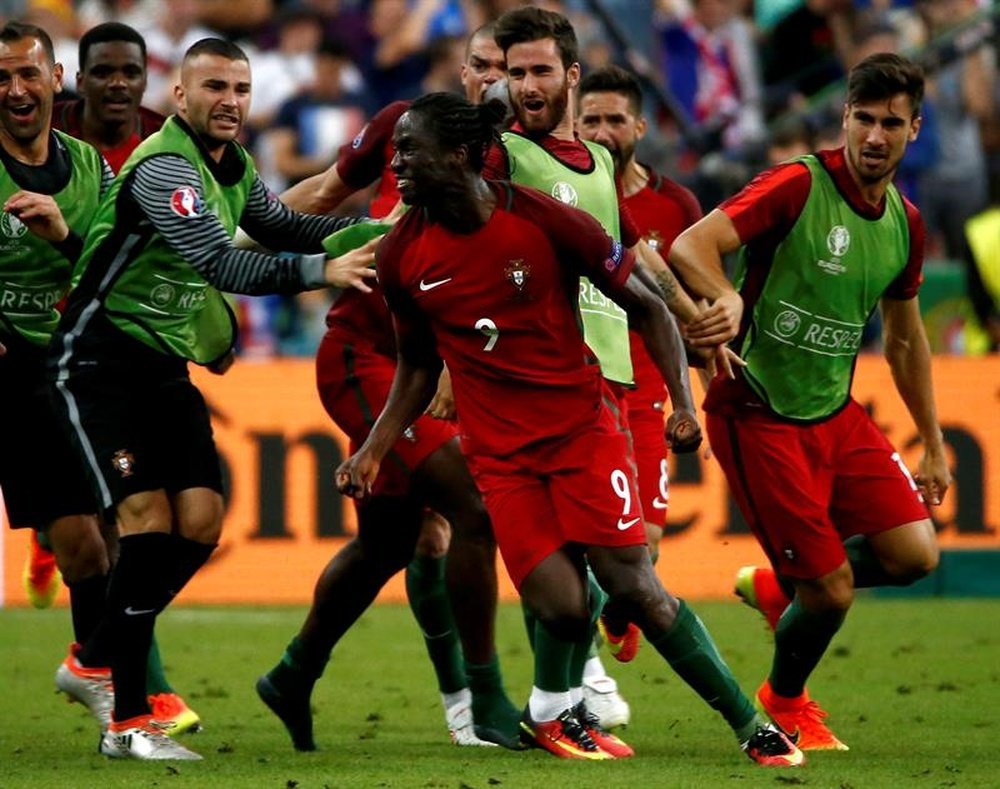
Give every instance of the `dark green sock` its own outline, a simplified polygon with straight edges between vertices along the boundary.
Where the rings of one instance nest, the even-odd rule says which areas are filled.
[[[590,607],[591,621],[588,633],[586,652],[582,655],[575,649],[571,667],[570,679],[573,687],[581,686],[584,665],[588,659],[598,656],[598,651],[603,641],[595,625],[609,597],[598,582],[588,564],[587,568],[588,602]]]
[[[835,611],[816,614],[806,612],[796,597],[782,615],[777,625],[775,633],[775,651],[770,677],[771,688],[779,696],[793,698],[802,694],[807,680],[826,650],[833,637],[840,628],[846,616],[846,611]]]
[[[147,662],[146,685],[147,691],[147,695],[155,695],[163,693],[174,693],[173,689],[166,678],[157,641],[155,635],[151,643]]]
[[[267,674],[268,679],[279,691],[288,693],[299,692],[311,693],[312,687],[322,674],[329,659],[329,654],[320,657],[311,655],[296,635],[289,643],[281,659]]]
[[[570,665],[576,645],[572,642],[563,640],[555,635],[540,621],[536,623],[534,645],[534,686],[544,691],[553,692],[567,692],[570,687]]]
[[[538,624],[538,620],[525,603],[522,597],[521,604],[522,614],[529,646],[533,653],[535,649],[535,640],[536,628]]]
[[[454,693],[467,686],[460,643],[454,623],[445,585],[445,557],[415,556],[406,569],[406,586],[409,603],[416,620],[422,631],[427,649],[442,693]]]
[[[505,691],[498,658],[495,654],[491,661],[485,664],[477,664],[465,663],[465,673],[473,699],[472,706],[474,719],[477,724],[498,729],[505,732],[516,730],[520,716],[520,711],[511,701]]]
[[[46,532],[41,529],[36,529],[36,536],[39,547],[48,552],[52,553],[51,543]]]
[[[855,535],[844,541],[844,546],[853,575],[855,588],[867,588],[888,585],[899,585],[900,581],[895,579],[886,572],[867,539],[862,535]]]
[[[755,720],[756,714],[751,702],[740,689],[731,671],[719,653],[709,633],[701,621],[687,606],[684,601],[679,601],[679,607],[675,621],[669,630],[661,635],[649,640],[653,647],[663,656],[678,675],[710,706],[720,712],[741,739],[745,739],[747,727]]]

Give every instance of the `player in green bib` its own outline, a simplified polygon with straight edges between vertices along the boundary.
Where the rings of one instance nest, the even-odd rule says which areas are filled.
[[[574,134],[570,92],[580,80],[576,35],[565,16],[530,6],[510,11],[498,20],[495,36],[507,59],[510,102],[517,122],[500,147],[495,147],[487,159],[483,177],[530,185],[592,214],[609,232],[620,233],[623,246],[638,246],[644,263],[649,259],[637,228],[620,207],[620,187],[610,155],[602,146],[584,144]],[[563,713],[567,696],[575,707],[612,723],[626,722],[630,712],[585,639],[572,643],[563,640],[550,624],[530,620],[528,625],[536,653],[534,682],[525,719],[538,723],[555,720]],[[671,598],[671,617],[664,632],[651,633],[651,643],[707,702],[720,711],[743,742],[757,724],[752,705],[740,690],[700,620],[681,601]],[[619,407],[621,387],[632,383],[627,322],[621,319],[621,309],[588,284],[582,282],[578,304],[586,342],[599,361],[608,386],[606,392],[622,427],[624,414]],[[671,418],[674,451],[691,450],[701,438],[695,423],[685,360],[679,358],[668,385],[675,414]],[[693,320],[695,307],[678,289],[662,261],[654,274],[669,308],[683,312],[682,319]],[[585,614],[595,621],[601,610],[603,591],[594,583]],[[575,567],[565,567],[566,589],[573,588]]]
[[[36,26],[12,22],[0,30],[0,298],[0,342],[7,352],[0,357],[0,416],[5,450],[0,455],[0,483],[11,528],[32,528],[46,536],[69,592],[74,642],[88,639],[100,619],[107,583],[108,557],[97,516],[98,506],[90,490],[84,467],[55,419],[48,394],[46,371],[47,346],[59,319],[58,306],[69,290],[71,273],[101,195],[111,181],[112,173],[94,147],[51,128],[53,98],[62,86],[63,66],[54,62],[53,45],[47,33]],[[53,596],[61,583],[55,574]]]
[[[114,690],[113,713],[99,748],[111,758],[196,759],[201,757],[165,736],[163,725],[152,717],[145,691],[145,664],[156,617],[208,559],[220,536],[223,510],[221,470],[205,402],[188,377],[188,361],[223,373],[232,358],[236,324],[221,292],[292,293],[328,285],[365,289],[375,242],[331,260],[322,252],[322,239],[356,220],[300,215],[284,206],[260,181],[248,152],[236,141],[248,112],[251,91],[250,66],[243,51],[220,39],[202,39],[187,50],[174,94],[178,110],[159,131],[142,142],[127,160],[92,222],[74,278],[76,283],[51,346],[50,367],[60,417],[89,470],[101,507],[115,510],[121,535],[120,556],[112,571],[104,617],[82,651],[109,654]],[[280,256],[233,248],[232,239],[238,225],[267,248],[292,250]],[[95,695],[103,678],[94,676]]]
[[[766,616],[776,633],[772,671],[758,691],[758,703],[786,731],[799,732],[802,749],[847,750],[825,723],[826,713],[809,697],[805,685],[845,618],[857,587],[910,584],[935,568],[939,550],[925,502],[939,504],[951,481],[934,403],[929,349],[917,301],[923,255],[924,228],[917,209],[899,194],[892,180],[906,147],[918,135],[924,80],[920,68],[903,57],[883,53],[867,57],[851,71],[843,119],[846,147],[792,160],[768,171],[679,237],[669,258],[693,291],[713,302],[702,319],[688,326],[689,341],[697,343],[724,323],[739,321],[741,331],[733,343],[748,364],[735,379],[714,378],[705,405],[712,446],[742,511],[774,568],[743,568],[738,575],[736,593]],[[862,328],[879,304],[883,316],[885,353],[897,388],[919,432],[924,451],[915,477],[850,392]],[[742,248],[735,287],[722,274],[720,255]]]

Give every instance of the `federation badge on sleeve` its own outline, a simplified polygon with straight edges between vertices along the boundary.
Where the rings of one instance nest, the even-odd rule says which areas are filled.
[[[515,298],[520,299],[527,298],[526,287],[531,273],[531,269],[529,265],[525,263],[523,259],[519,259],[510,261],[508,266],[504,270],[505,276],[514,288],[515,292]]]
[[[195,189],[190,186],[181,186],[174,190],[171,196],[170,203],[172,211],[183,218],[193,218],[201,215],[204,210],[204,202]]]

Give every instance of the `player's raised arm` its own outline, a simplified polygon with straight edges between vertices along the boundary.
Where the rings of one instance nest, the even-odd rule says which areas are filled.
[[[742,299],[725,275],[722,264],[722,255],[740,248],[741,241],[732,222],[724,212],[717,209],[686,230],[674,241],[669,254],[670,263],[695,294],[708,300],[711,304],[700,316],[686,325],[686,335],[693,346],[715,345],[726,342],[736,336],[742,316]]]

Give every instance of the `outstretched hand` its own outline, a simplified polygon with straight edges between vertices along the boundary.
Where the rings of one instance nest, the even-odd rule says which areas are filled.
[[[22,190],[17,192],[7,199],[3,206],[3,210],[19,220],[33,233],[44,240],[55,243],[62,242],[69,236],[70,230],[57,204],[52,196]]]
[[[684,409],[677,409],[668,417],[665,434],[670,450],[677,454],[691,453],[697,450],[702,442],[702,432],[696,416],[691,412]]]
[[[685,328],[684,334],[691,346],[711,346],[723,344],[734,338],[738,332],[743,311],[743,300],[737,292],[730,292],[721,296],[695,319],[689,322]]]
[[[326,259],[324,275],[327,284],[344,289],[352,287],[369,294],[372,289],[365,281],[376,277],[376,272],[374,268],[375,256],[375,250],[381,239],[375,238],[368,241],[362,246],[347,252],[335,258]]]

